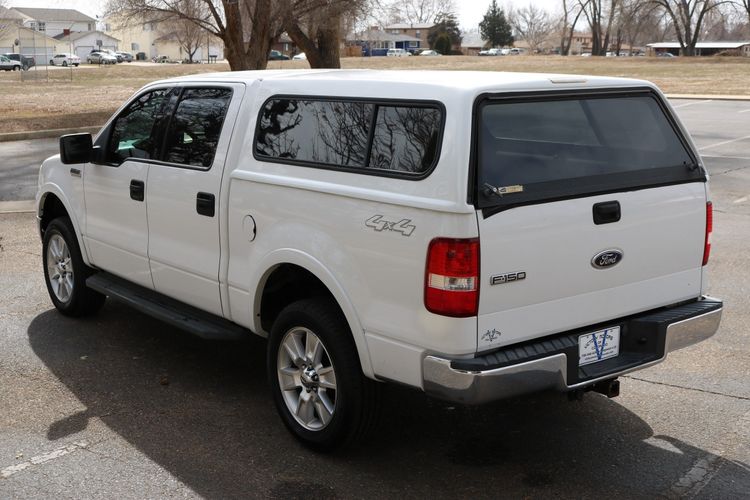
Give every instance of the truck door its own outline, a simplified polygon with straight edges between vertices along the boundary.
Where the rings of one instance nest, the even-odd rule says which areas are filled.
[[[166,128],[163,153],[159,162],[152,164],[148,174],[147,207],[149,234],[149,258],[155,290],[216,315],[222,315],[219,281],[219,266],[221,254],[220,233],[225,214],[222,210],[221,188],[225,161],[234,122],[244,91],[244,86],[240,84],[186,85],[177,92],[173,114]]]
[[[169,89],[163,88],[144,92],[131,101],[99,137],[96,144],[105,150],[100,159],[85,166],[83,183],[86,207],[86,220],[83,235],[92,263],[98,267],[145,287],[153,288],[148,259],[148,229],[146,203],[146,185],[151,159],[156,156],[161,113],[166,104]]]

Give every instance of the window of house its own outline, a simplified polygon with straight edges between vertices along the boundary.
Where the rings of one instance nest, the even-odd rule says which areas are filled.
[[[421,38],[421,34],[420,30],[416,30],[415,35],[417,38]]]
[[[163,157],[164,161],[203,168],[210,168],[213,162],[222,128],[232,93],[232,89],[220,88],[195,88],[184,90],[170,123],[167,133],[166,145]]]
[[[255,145],[256,158],[284,163],[303,164],[373,173],[418,175],[428,172],[437,160],[443,119],[442,112],[437,106],[427,103],[397,104],[357,101],[329,100],[310,100],[280,98],[269,100],[261,110]]]

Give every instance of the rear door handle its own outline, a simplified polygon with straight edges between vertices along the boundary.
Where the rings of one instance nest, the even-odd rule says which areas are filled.
[[[593,219],[595,224],[598,225],[611,223],[619,221],[621,217],[621,209],[619,201],[614,201],[602,202],[593,205]]]
[[[132,200],[139,201],[144,201],[145,195],[145,185],[144,181],[136,180],[135,179],[130,181],[130,196]]]
[[[196,210],[198,214],[210,217],[214,217],[215,213],[215,195],[210,193],[202,192],[198,192],[196,200]]]

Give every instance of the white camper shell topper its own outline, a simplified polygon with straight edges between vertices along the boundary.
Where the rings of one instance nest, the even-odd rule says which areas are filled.
[[[37,206],[45,276],[51,300],[61,313],[75,317],[97,312],[107,295],[207,339],[240,338],[254,333],[268,338],[268,378],[281,419],[298,439],[319,450],[351,442],[367,429],[378,406],[378,382],[398,382],[446,400],[476,404],[545,389],[572,391],[593,389],[616,396],[618,375],[663,361],[669,352],[702,341],[717,332],[723,302],[704,295],[712,219],[707,173],[692,141],[659,90],[652,83],[630,79],[494,72],[366,71],[244,71],[187,76],[148,84],[122,106],[96,136],[78,134],[61,137],[60,153],[41,165]]]

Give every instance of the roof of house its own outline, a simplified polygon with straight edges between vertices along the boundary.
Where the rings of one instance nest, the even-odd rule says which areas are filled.
[[[481,34],[477,32],[470,32],[463,35],[461,43],[461,47],[468,48],[479,48],[483,47],[488,43],[482,39]]]
[[[696,48],[701,49],[737,49],[746,45],[750,45],[750,41],[737,41],[735,42],[699,42],[696,44]],[[659,42],[657,43],[651,43],[646,46],[657,49],[661,48],[672,49],[682,48],[679,42]]]
[[[434,21],[429,23],[398,23],[386,26],[385,29],[389,30],[396,29],[430,29],[435,25]]]
[[[93,34],[98,34],[105,37],[118,41],[120,40],[108,34],[97,30],[92,31],[72,32],[66,35],[67,34],[62,33],[54,37],[55,39],[66,42],[73,42],[80,39]]]
[[[25,17],[13,10],[0,6],[0,19],[7,20],[15,20],[22,21]]]
[[[356,33],[347,38],[351,40],[374,42],[402,42],[421,41],[421,39],[409,35],[388,33],[382,30],[371,29],[360,33]]]
[[[61,21],[92,22],[97,20],[81,12],[74,9],[35,8],[27,7],[11,7],[11,10],[15,11],[26,17],[34,20],[46,22]]]

